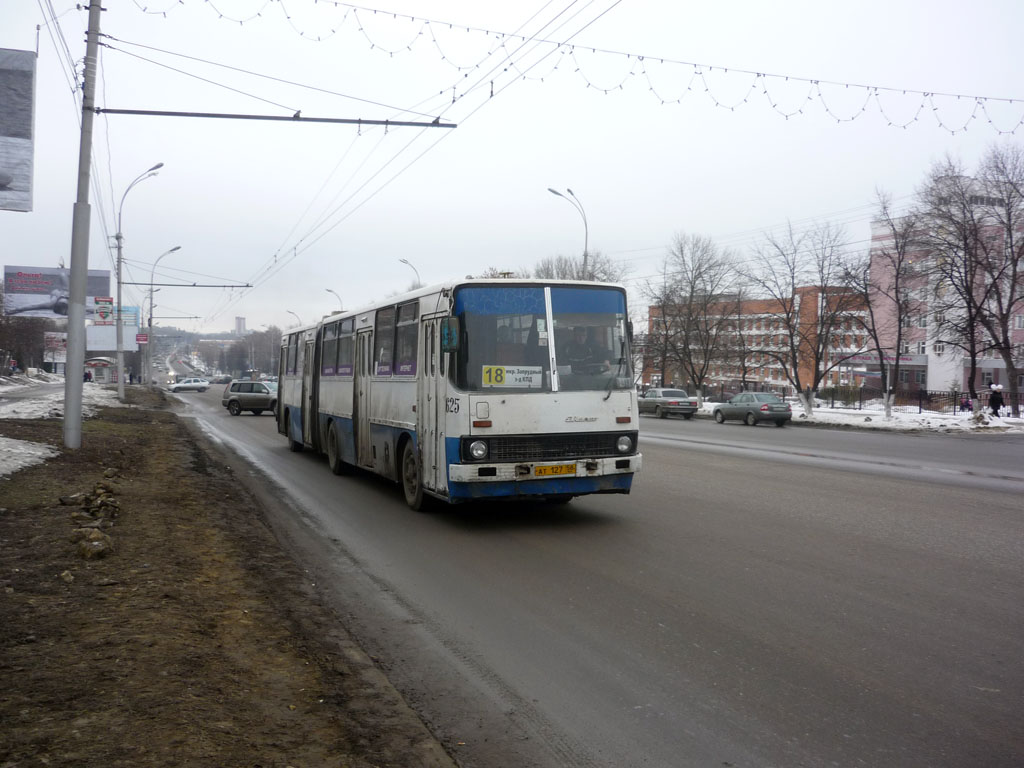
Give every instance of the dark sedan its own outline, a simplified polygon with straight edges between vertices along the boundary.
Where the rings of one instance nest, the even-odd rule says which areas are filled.
[[[716,422],[721,423],[727,420],[741,420],[751,427],[762,421],[772,421],[779,427],[783,427],[792,417],[791,406],[776,395],[771,393],[752,393],[748,392],[735,395],[727,402],[716,404],[713,409],[713,416]]]
[[[675,414],[681,415],[686,419],[690,419],[697,410],[698,406],[697,398],[689,396],[685,390],[653,388],[638,398],[638,408],[640,413],[652,413],[660,418]]]

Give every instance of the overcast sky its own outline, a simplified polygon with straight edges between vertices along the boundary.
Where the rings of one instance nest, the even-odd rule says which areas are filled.
[[[682,0],[520,0],[516,2],[383,0],[363,6],[301,0],[121,0],[107,3],[97,101],[105,108],[201,112],[458,123],[450,129],[105,115],[95,120],[90,269],[112,269],[118,206],[130,182],[159,161],[165,167],[127,194],[122,211],[126,282],[148,282],[155,258],[178,245],[157,267],[155,282],[252,283],[253,289],[164,288],[156,295],[157,317],[195,315],[198,319],[157,321],[203,332],[229,330],[240,315],[252,330],[271,323],[284,328],[337,309],[336,290],[348,309],[406,288],[415,277],[407,258],[427,284],[464,276],[487,268],[528,269],[547,256],[582,254],[585,228],[577,210],[546,190],[572,188],[587,212],[590,248],[628,265],[631,289],[655,274],[676,233],[704,234],[743,253],[767,230],[819,221],[843,224],[853,248],[865,248],[877,187],[907,205],[930,165],[949,152],[971,167],[994,141],[1024,141],[1024,127],[1005,137],[1024,118],[1024,81],[1018,35],[1024,27],[1024,2],[1001,2],[686,2]],[[33,213],[0,212],[4,263],[51,267],[70,260],[71,213],[76,191],[80,114],[70,80],[68,55],[81,67],[88,13],[64,1],[4,3],[0,15],[0,48],[34,49],[44,6],[59,16],[39,33]],[[139,304],[146,289],[126,285],[124,304]],[[643,298],[633,289],[634,315]]]

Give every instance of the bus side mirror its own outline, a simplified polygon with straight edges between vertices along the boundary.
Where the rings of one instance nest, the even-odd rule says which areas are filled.
[[[440,333],[441,335],[441,352],[445,353],[457,351],[458,347],[459,333],[459,322],[458,318],[452,317],[446,317],[441,319]]]

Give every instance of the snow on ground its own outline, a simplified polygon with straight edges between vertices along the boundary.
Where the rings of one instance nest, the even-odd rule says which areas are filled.
[[[37,374],[30,377],[22,375],[10,377],[0,377],[0,419],[21,419],[62,418],[64,409],[64,393],[63,387],[38,397],[3,398],[3,394],[25,394],[42,383],[62,382],[64,378],[45,374]],[[0,437],[0,478],[5,477],[19,470],[44,461],[48,458],[59,453],[59,449],[46,445]],[[116,387],[108,387],[93,383],[83,383],[83,418],[95,416],[97,407],[118,406]]]
[[[0,478],[6,477],[21,469],[43,462],[48,458],[60,453],[59,449],[52,446],[7,438],[0,437]]]

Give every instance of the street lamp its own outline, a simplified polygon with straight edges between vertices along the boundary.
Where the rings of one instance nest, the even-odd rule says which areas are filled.
[[[180,250],[180,246],[176,246],[161,254],[155,261],[151,270],[151,277],[149,287],[149,311],[147,329],[148,336],[147,351],[147,361],[144,374],[147,378],[147,382],[151,380],[152,356],[152,350],[154,342],[153,329],[153,306],[154,282],[155,270],[161,259],[170,254]]]
[[[339,303],[339,310],[343,310],[343,303],[341,297],[333,290],[329,288],[325,288],[326,292],[330,293],[338,299]]]
[[[293,316],[297,321],[299,326],[303,325],[302,324],[301,318],[295,313],[293,311],[289,310],[285,310],[285,311]]]
[[[400,258],[399,261],[404,264],[410,267],[414,272],[416,276],[417,288],[422,286],[423,284],[417,269],[410,261],[404,258]]]
[[[130,183],[123,194],[118,208],[117,231],[115,236],[117,252],[116,267],[117,290],[116,331],[118,388],[118,399],[123,402],[125,397],[124,384],[123,324],[122,313],[122,252],[123,248],[122,219],[123,206],[127,195],[135,185],[147,178],[156,175],[158,170],[164,166],[162,162],[155,165],[139,176]]]
[[[568,197],[560,192],[552,188],[548,188],[549,192],[566,200],[572,204],[580,214],[583,220],[585,232],[585,241],[583,255],[583,275],[584,279],[589,279],[588,262],[588,224],[585,212],[581,203],[571,189],[567,188]]]

